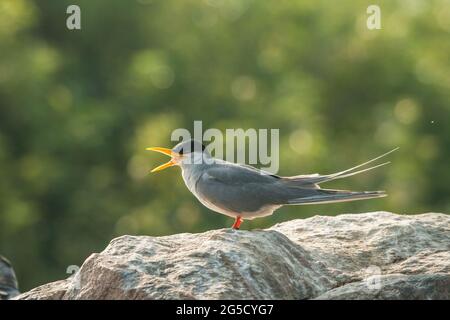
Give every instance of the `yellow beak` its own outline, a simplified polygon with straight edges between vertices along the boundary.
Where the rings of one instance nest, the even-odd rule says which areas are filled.
[[[170,149],[158,147],[153,147],[151,148],[146,148],[146,150],[158,152],[165,154],[172,157],[179,156],[178,154],[174,152]],[[172,158],[170,161],[157,167],[150,171],[153,172],[151,173],[165,169],[172,166],[176,165],[176,163]]]

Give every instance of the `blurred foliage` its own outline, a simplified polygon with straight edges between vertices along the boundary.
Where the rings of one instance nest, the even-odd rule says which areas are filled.
[[[166,158],[143,150],[149,146],[171,146],[170,133],[177,127],[191,128],[194,120],[203,120],[203,128],[280,128],[280,175],[320,172],[330,173],[364,161],[397,146],[402,148],[390,157],[392,164],[374,172],[326,185],[339,188],[388,190],[390,198],[332,205],[282,208],[273,216],[244,223],[244,228],[264,228],[277,222],[319,214],[335,215],[341,213],[386,210],[407,214],[431,211],[450,212],[450,147],[450,2],[418,0],[379,1],[382,11],[382,30],[369,31],[366,27],[366,8],[374,1],[331,1],[180,0],[97,1],[1,0],[0,9],[0,252],[14,262],[22,290],[50,281],[66,277],[66,266],[80,264],[90,253],[102,250],[113,237],[126,234],[163,235],[180,232],[197,232],[230,226],[232,221],[201,206],[185,187],[176,167],[152,176],[148,171]],[[66,27],[66,9],[69,4],[81,5],[82,31],[69,31]]]

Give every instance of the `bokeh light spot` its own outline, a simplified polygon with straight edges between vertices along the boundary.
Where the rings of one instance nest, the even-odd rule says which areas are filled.
[[[239,100],[244,101],[252,100],[255,97],[256,93],[256,86],[255,82],[251,77],[245,76],[240,76],[235,79],[232,83],[231,87],[231,91],[234,97]]]
[[[420,108],[419,107],[415,102],[414,100],[407,98],[408,99],[403,99],[398,102],[395,107],[394,112],[395,115],[398,120],[402,123],[407,124],[411,124],[415,121],[416,121],[418,117],[420,112]]]
[[[297,153],[302,155],[310,153],[312,149],[314,141],[312,136],[310,132],[304,129],[300,129],[295,131],[290,135],[289,140],[289,144],[292,150],[293,150]]]

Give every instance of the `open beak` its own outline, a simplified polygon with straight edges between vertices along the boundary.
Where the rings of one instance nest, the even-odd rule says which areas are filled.
[[[158,152],[172,157],[172,159],[168,162],[157,167],[150,171],[153,172],[151,173],[165,169],[172,166],[176,165],[176,163],[173,158],[177,156],[179,156],[180,155],[174,152],[170,149],[158,147],[153,147],[151,148],[146,148],[146,150]]]

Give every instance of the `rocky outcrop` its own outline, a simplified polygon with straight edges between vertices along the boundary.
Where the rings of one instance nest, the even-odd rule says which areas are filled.
[[[10,263],[7,259],[0,255],[0,300],[5,300],[13,298],[19,294],[18,288],[18,284],[17,282],[15,273]]]
[[[21,295],[17,299],[450,299],[450,216],[434,213],[409,216],[382,212],[360,214],[348,214],[335,217],[320,216],[278,224],[269,229],[253,231],[224,229],[214,230],[199,234],[180,234],[162,237],[136,236],[123,236],[113,240],[103,252],[92,254],[83,264],[80,270],[70,278],[42,286]]]

